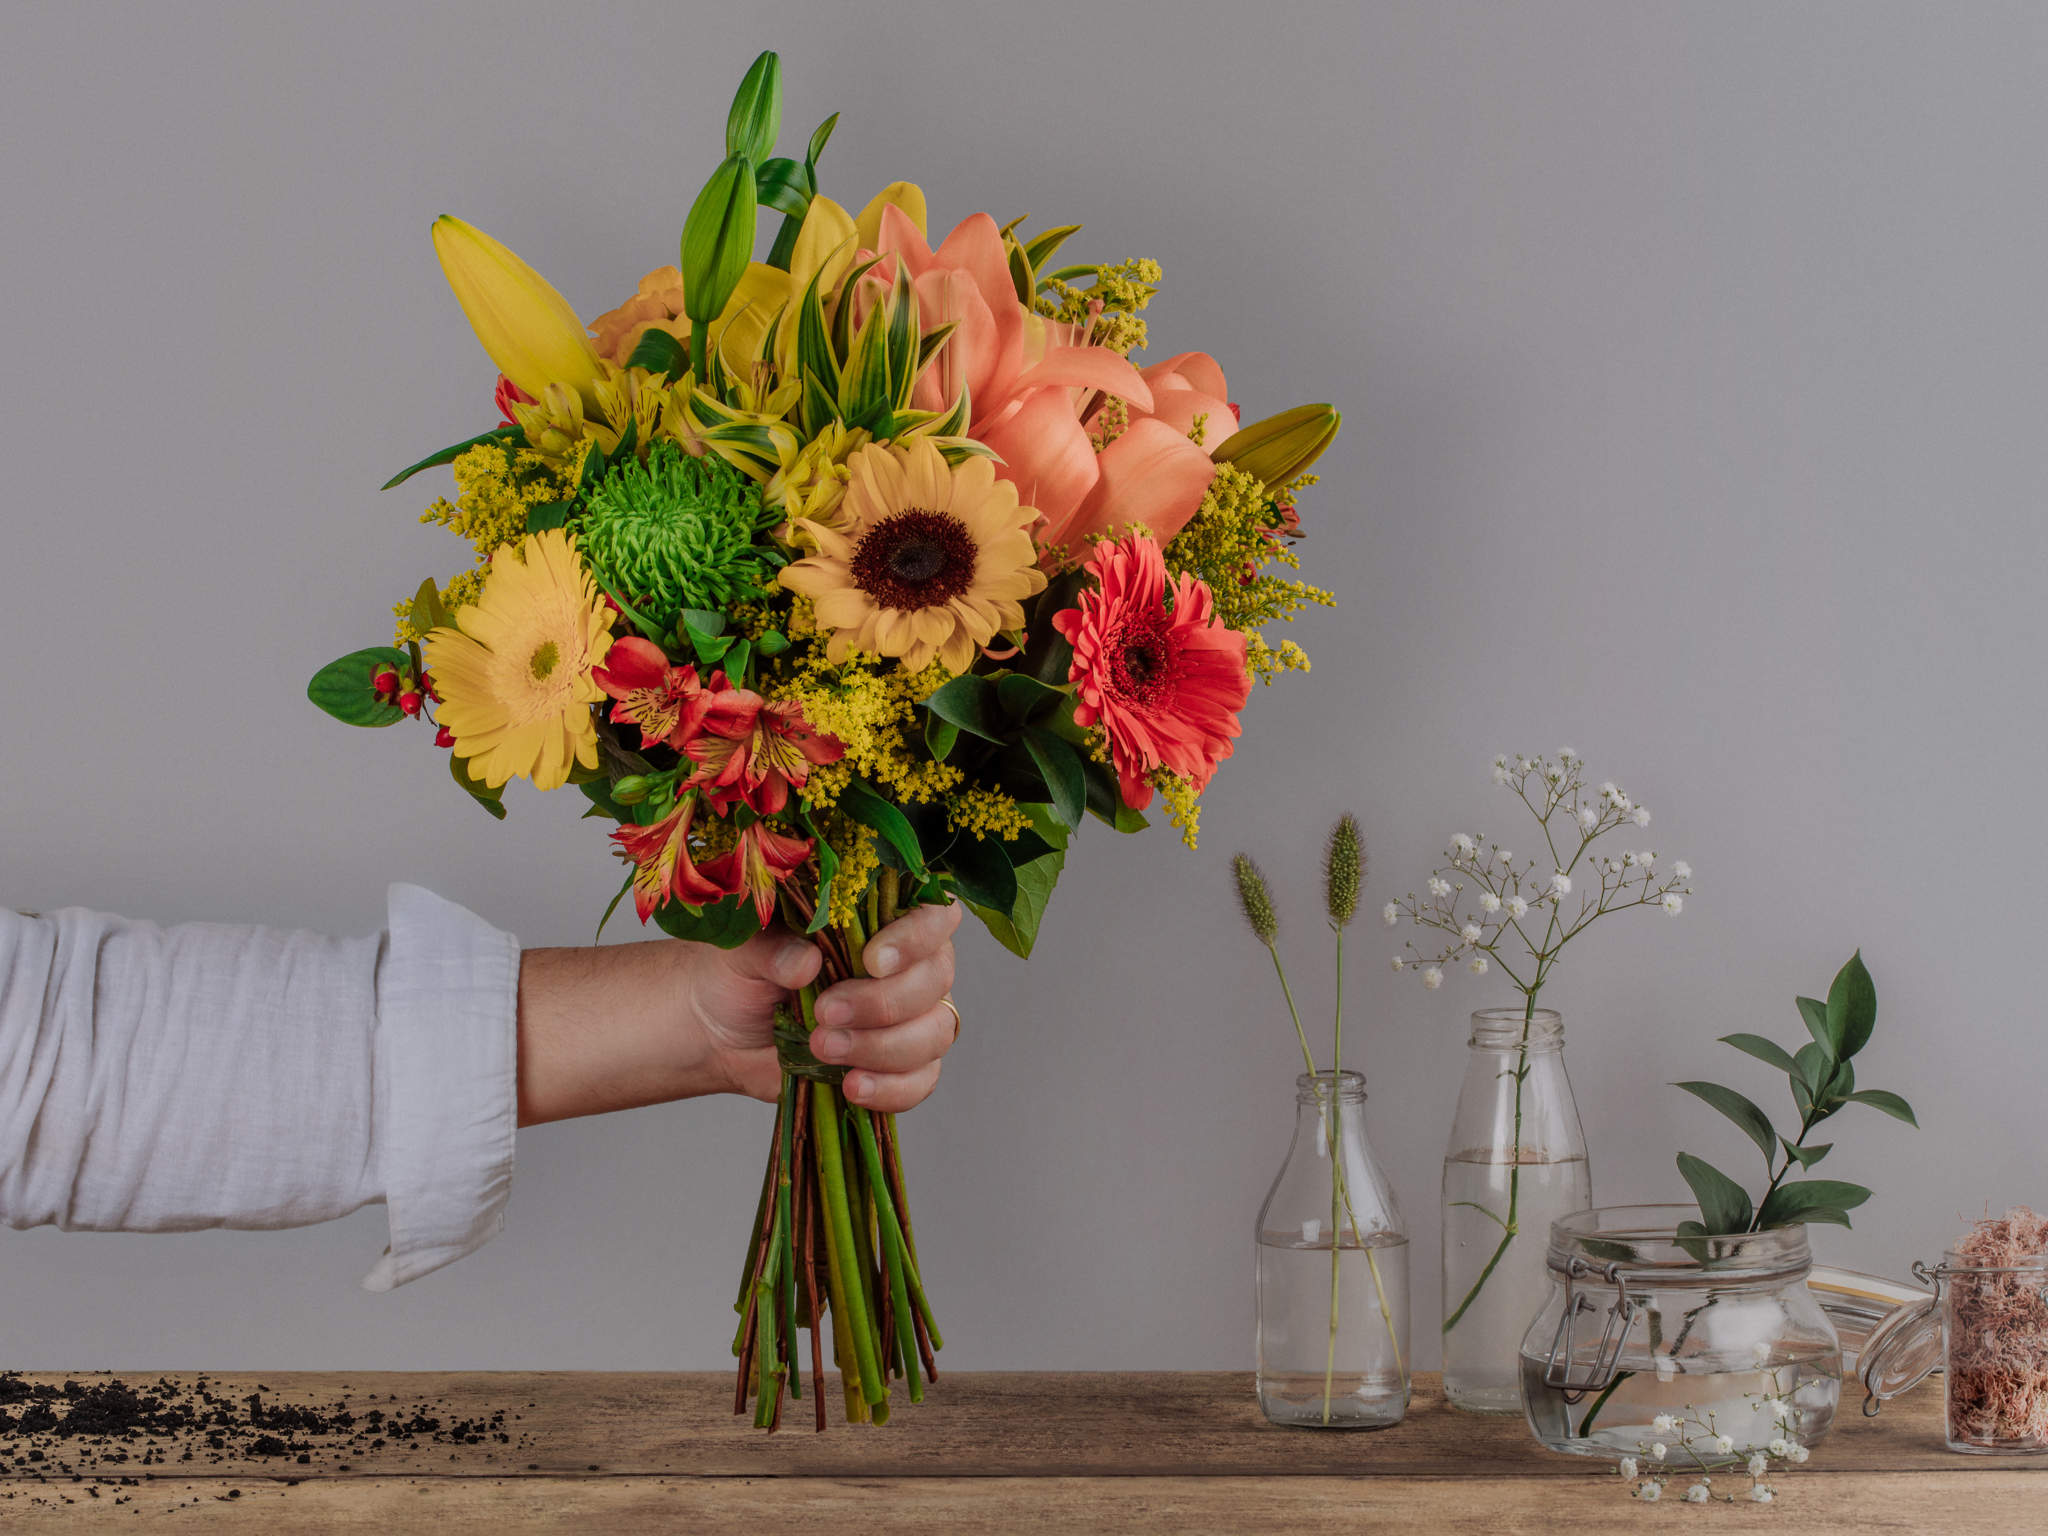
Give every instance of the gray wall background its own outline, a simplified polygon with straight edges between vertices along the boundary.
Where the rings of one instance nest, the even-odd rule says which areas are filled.
[[[431,257],[428,222],[446,209],[499,234],[593,314],[672,254],[683,211],[717,152],[730,89],[758,47],[784,50],[791,137],[839,108],[825,189],[855,205],[892,176],[919,179],[944,226],[976,208],[1084,224],[1088,252],[1165,261],[1153,352],[1212,350],[1250,413],[1328,397],[1349,417],[1307,513],[1309,574],[1344,600],[1298,626],[1315,673],[1255,697],[1248,737],[1206,801],[1202,847],[1088,835],[1027,969],[977,933],[962,948],[966,1039],[906,1135],[922,1243],[956,1367],[1246,1367],[1251,1361],[1251,1221],[1289,1136],[1294,1047],[1264,957],[1234,921],[1226,857],[1251,848],[1277,876],[1305,1003],[1323,1016],[1330,993],[1311,868],[1327,820],[1354,807],[1369,830],[1372,905],[1419,883],[1451,831],[1510,828],[1490,756],[1572,745],[1656,810],[1656,846],[1700,871],[1682,921],[1642,914],[1585,939],[1554,982],[1602,1202],[1679,1196],[1678,1145],[1739,1165],[1745,1142],[1667,1082],[1702,1075],[1783,1094],[1713,1037],[1739,1028],[1796,1038],[1792,1001],[1861,944],[1879,983],[1883,1017],[1862,1078],[1910,1094],[1926,1128],[1845,1116],[1829,1170],[1879,1191],[1826,1257],[1901,1273],[1985,1204],[2046,1200],[2040,983],[2044,423],[2048,16],[2031,5],[955,4],[10,6],[0,24],[0,410],[8,456],[0,586],[0,902],[373,931],[389,880],[423,881],[536,944],[583,941],[612,889],[611,863],[571,802],[514,791],[504,827],[464,803],[423,734],[350,733],[302,700],[313,667],[384,634],[389,603],[461,563],[461,545],[412,521],[438,484],[375,492],[396,465],[488,424],[491,375]],[[353,1288],[382,1244],[382,1210],[298,1234],[143,1237],[0,1233],[0,1365],[702,1367],[724,1362],[730,1297],[769,1127],[759,1106],[700,1102],[523,1134],[507,1232],[463,1264],[384,1298]],[[1417,1362],[1433,1364],[1437,1172],[1470,1010],[1504,995],[1461,974],[1432,996],[1390,975],[1376,926],[1357,945],[1349,1031],[1373,1079],[1373,1131],[1416,1235]]]

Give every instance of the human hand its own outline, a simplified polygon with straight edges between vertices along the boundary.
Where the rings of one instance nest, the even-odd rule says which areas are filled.
[[[519,992],[519,1113],[524,1125],[725,1091],[772,1101],[779,1095],[780,1071],[772,1034],[775,1008],[816,976],[822,959],[813,943],[785,931],[769,931],[730,951],[673,941],[584,949],[531,950],[523,954]],[[813,1048],[821,1061],[850,1068],[841,1089],[850,1101],[882,1112],[909,1109],[929,1095],[958,1027],[954,1013],[942,1002],[955,976],[952,940],[962,909],[953,905],[919,908],[881,930],[862,952],[869,978],[844,981],[820,994]]]

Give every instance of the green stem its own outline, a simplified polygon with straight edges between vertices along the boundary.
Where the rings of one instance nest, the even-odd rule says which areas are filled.
[[[690,331],[689,346],[694,383],[698,387],[706,386],[708,375],[708,325],[693,324]]]
[[[1330,1423],[1335,1360],[1340,1314],[1340,1290],[1341,1228],[1339,1222],[1339,1204],[1344,1188],[1339,1111],[1340,1096],[1343,988],[1343,928],[1336,925],[1336,985],[1333,1026],[1333,1058],[1331,1100],[1329,1107],[1329,1142],[1332,1165],[1330,1228],[1332,1233],[1329,1330],[1327,1344],[1323,1422]],[[1354,1217],[1353,1236],[1358,1236]]]
[[[886,1395],[877,1357],[876,1339],[865,1302],[864,1285],[851,1271],[862,1251],[856,1244],[845,1176],[839,1121],[840,1101],[835,1086],[822,1082],[815,1084],[813,1095],[814,1115],[813,1134],[817,1144],[820,1179],[829,1236],[828,1256],[835,1308],[843,1305],[852,1339],[863,1400],[871,1405],[881,1402]]]
[[[1442,1333],[1448,1335],[1462,1318],[1496,1268],[1518,1231],[1517,1220],[1524,1084],[1527,1076],[1528,1044],[1535,1006],[1536,988],[1525,993],[1525,1009],[1516,1066],[1512,1145],[1510,1149],[1510,1195],[1502,1238],[1486,1265],[1458,1307],[1442,1324]]]
[[[1590,1436],[1594,1421],[1598,1413],[1618,1388],[1636,1373],[1630,1371],[1623,1371],[1618,1374],[1593,1402],[1582,1419],[1577,1432],[1579,1439]]]
[[[906,1270],[906,1243],[890,1194],[874,1132],[867,1111],[854,1109],[852,1119],[879,1217],[897,1342],[912,1403],[922,1401],[922,1377],[916,1351],[916,1334]]]

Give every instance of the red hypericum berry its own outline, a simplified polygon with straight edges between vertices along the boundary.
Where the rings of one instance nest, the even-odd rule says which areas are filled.
[[[399,691],[400,680],[396,672],[389,668],[382,668],[373,676],[373,687],[380,698],[394,695]]]
[[[420,686],[427,696],[437,703],[443,702],[431,673],[422,671],[419,680]]]
[[[415,691],[408,691],[398,696],[397,705],[406,716],[417,716],[423,704],[422,696]]]
[[[446,726],[441,726],[437,731],[435,739],[435,745],[444,748],[452,747],[456,741],[452,732]]]

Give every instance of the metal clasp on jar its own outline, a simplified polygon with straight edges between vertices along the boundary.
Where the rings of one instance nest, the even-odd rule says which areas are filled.
[[[1641,1299],[1631,1294],[1627,1286],[1642,1273],[1623,1266],[1618,1260],[1598,1267],[1574,1255],[1563,1269],[1564,1308],[1545,1364],[1544,1385],[1562,1392],[1567,1403],[1575,1404],[1588,1394],[1605,1390],[1616,1376],[1623,1348]],[[1596,1302],[1575,1287],[1575,1282],[1595,1277],[1615,1288],[1616,1300],[1608,1309],[1592,1360],[1584,1370],[1578,1367],[1572,1342],[1577,1314],[1597,1310]]]

